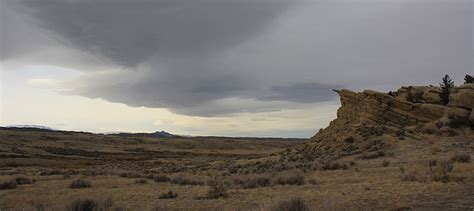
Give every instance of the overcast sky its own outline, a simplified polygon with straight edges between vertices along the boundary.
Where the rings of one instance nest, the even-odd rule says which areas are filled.
[[[1,26],[0,60],[1,64],[1,124],[39,124],[61,129],[91,131],[95,132],[167,130],[171,132],[192,135],[266,136],[309,137],[332,120],[339,105],[337,96],[332,90],[337,88],[391,90],[407,84],[436,84],[444,74],[450,74],[459,84],[465,74],[473,74],[473,0],[154,0],[0,0]]]

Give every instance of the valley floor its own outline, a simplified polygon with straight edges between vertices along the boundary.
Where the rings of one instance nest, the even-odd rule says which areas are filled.
[[[313,210],[378,210],[383,209],[474,210],[474,162],[468,158],[474,157],[474,141],[463,136],[441,137],[427,135],[420,140],[410,139],[400,140],[387,136],[382,137],[385,144],[384,155],[367,159],[357,155],[338,157],[331,160],[314,158],[306,161],[283,159],[285,153],[292,152],[302,145],[305,140],[287,139],[264,139],[215,137],[169,138],[127,137],[70,132],[24,131],[1,129],[0,134],[0,210],[56,210],[73,209],[81,201],[92,200],[97,206],[121,210],[275,210],[279,203],[294,199],[301,199]],[[449,162],[453,169],[439,176],[442,164]]]

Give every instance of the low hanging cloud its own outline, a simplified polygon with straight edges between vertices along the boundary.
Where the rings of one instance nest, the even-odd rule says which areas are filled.
[[[176,113],[201,116],[219,116],[245,112],[263,112],[285,109],[303,108],[336,99],[332,89],[343,87],[357,89],[367,88],[382,89],[392,89],[402,84],[419,84],[436,83],[443,74],[451,74],[456,79],[473,70],[472,0],[400,0],[362,1],[340,0],[291,1],[275,0],[162,0],[158,1],[140,0],[133,1],[83,0],[23,0],[13,1],[1,0],[2,5],[9,9],[2,9],[2,54],[0,58],[5,62],[64,66],[84,72],[84,76],[70,81],[74,86],[60,93],[96,98],[138,106],[167,108]]]

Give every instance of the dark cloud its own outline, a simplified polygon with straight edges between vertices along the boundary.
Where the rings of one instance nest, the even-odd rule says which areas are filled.
[[[23,0],[13,1],[1,0],[9,9],[2,10],[2,44],[2,59],[7,60],[17,59],[24,63],[46,64],[70,67],[88,73],[76,81],[77,86],[64,94],[73,94],[127,104],[133,106],[163,107],[180,114],[205,116],[226,115],[242,112],[259,112],[312,106],[316,103],[335,99],[331,89],[342,87],[354,89],[393,89],[406,84],[436,84],[441,76],[449,74],[459,81],[465,74],[473,71],[473,4],[471,0],[384,0],[376,1],[316,0],[312,1],[248,0],[163,0],[159,1],[143,0],[135,1],[115,0]]]
[[[289,5],[289,1],[271,0],[250,1],[246,0],[162,0],[155,1],[147,0],[130,1],[126,0],[53,0],[40,1],[32,0],[19,0],[12,6],[29,17],[29,21],[35,25],[50,31],[64,44],[84,51],[103,56],[121,65],[133,67],[153,56],[177,56],[212,53],[227,47],[235,45],[261,32],[276,16],[284,11]]]

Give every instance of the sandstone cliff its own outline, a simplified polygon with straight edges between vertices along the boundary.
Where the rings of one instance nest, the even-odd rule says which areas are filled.
[[[466,84],[453,88],[448,105],[442,105],[439,95],[441,88],[433,86],[414,86],[402,87],[396,91],[385,93],[368,90],[361,92],[355,92],[344,89],[335,91],[340,95],[341,105],[337,112],[337,118],[331,122],[327,128],[321,130],[309,140],[305,146],[296,150],[302,152],[297,157],[305,156],[318,157],[331,155],[338,157],[357,154],[368,157],[375,156],[383,156],[382,148],[397,145],[397,141],[408,139],[422,140],[425,135],[435,136],[465,136],[469,139],[473,139],[474,113],[474,84]]]
[[[467,84],[454,88],[451,94],[449,102],[447,106],[440,104],[439,92],[439,88],[431,86],[427,87],[403,87],[395,92],[384,93],[368,90],[358,93],[347,90],[335,90],[340,95],[341,105],[337,113],[337,117],[343,119],[402,128],[409,126],[420,125],[432,122],[437,123],[439,127],[449,126],[450,120],[457,119],[454,121],[463,121],[466,123],[474,124],[474,115],[473,111],[474,105],[474,84]],[[406,97],[408,96],[416,96],[414,97]]]

